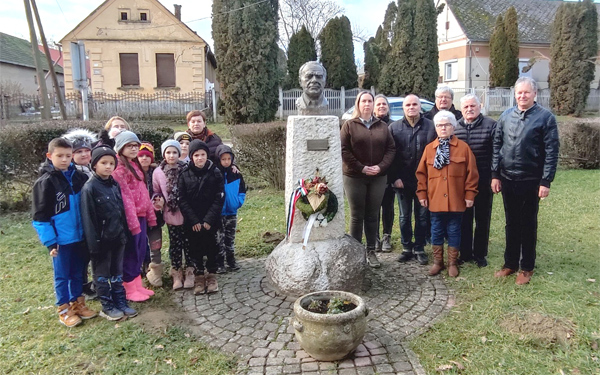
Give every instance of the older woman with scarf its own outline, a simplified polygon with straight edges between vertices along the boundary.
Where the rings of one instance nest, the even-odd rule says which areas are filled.
[[[209,154],[208,156],[210,160],[215,161],[215,156],[216,148],[223,143],[219,136],[207,128],[206,123],[206,115],[202,111],[194,110],[188,113],[186,117],[188,126],[188,130],[186,131],[191,137],[193,141],[197,139],[206,143],[209,149]]]
[[[461,237],[461,223],[462,215],[468,206],[472,208],[476,194],[479,176],[474,155],[468,145],[454,136],[454,130],[457,124],[455,116],[450,111],[441,110],[435,115],[433,120],[438,138],[427,145],[417,169],[416,176],[418,181],[416,194],[422,206],[429,208],[431,221],[432,245],[434,263],[429,272],[431,276],[436,275],[444,268],[443,253],[444,238],[448,238],[448,276],[457,277],[459,273],[457,261]]]
[[[363,91],[357,95],[353,118],[345,122],[341,130],[341,141],[344,188],[349,204],[351,216],[350,227],[350,235],[361,243],[364,229],[366,239],[367,263],[372,267],[381,267],[375,253],[379,210],[385,190],[387,179],[386,172],[394,159],[395,151],[395,145],[386,123],[374,116],[374,97],[369,91]]]

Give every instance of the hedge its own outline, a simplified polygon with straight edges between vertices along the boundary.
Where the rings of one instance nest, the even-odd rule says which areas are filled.
[[[558,124],[560,143],[560,161],[561,165],[567,168],[596,169],[600,169],[600,123],[598,123],[598,118],[593,118],[589,119],[579,119]]]

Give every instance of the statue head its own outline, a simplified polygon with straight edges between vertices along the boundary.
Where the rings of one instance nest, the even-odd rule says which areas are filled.
[[[309,61],[301,66],[299,70],[299,82],[303,90],[304,95],[305,95],[312,100],[317,100],[323,95],[323,91],[325,87],[326,77],[327,74],[325,68],[319,63],[315,61]]]

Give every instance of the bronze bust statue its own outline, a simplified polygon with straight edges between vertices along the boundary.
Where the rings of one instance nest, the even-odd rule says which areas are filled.
[[[309,61],[301,66],[299,70],[299,82],[303,90],[302,95],[296,101],[296,105],[299,115],[323,115],[327,114],[328,106],[327,100],[324,96],[324,90],[327,74],[325,68],[319,63],[315,61]]]

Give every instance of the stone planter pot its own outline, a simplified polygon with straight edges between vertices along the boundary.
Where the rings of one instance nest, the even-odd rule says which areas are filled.
[[[296,300],[294,304],[294,316],[292,323],[295,330],[295,335],[302,348],[313,358],[323,361],[333,361],[342,359],[352,353],[361,342],[364,336],[366,328],[366,318],[368,311],[362,298],[352,293],[340,291],[321,291],[304,295]],[[357,307],[350,311],[338,314],[324,314],[311,312],[306,309],[313,300],[328,300],[334,297],[340,297],[353,303]]]

